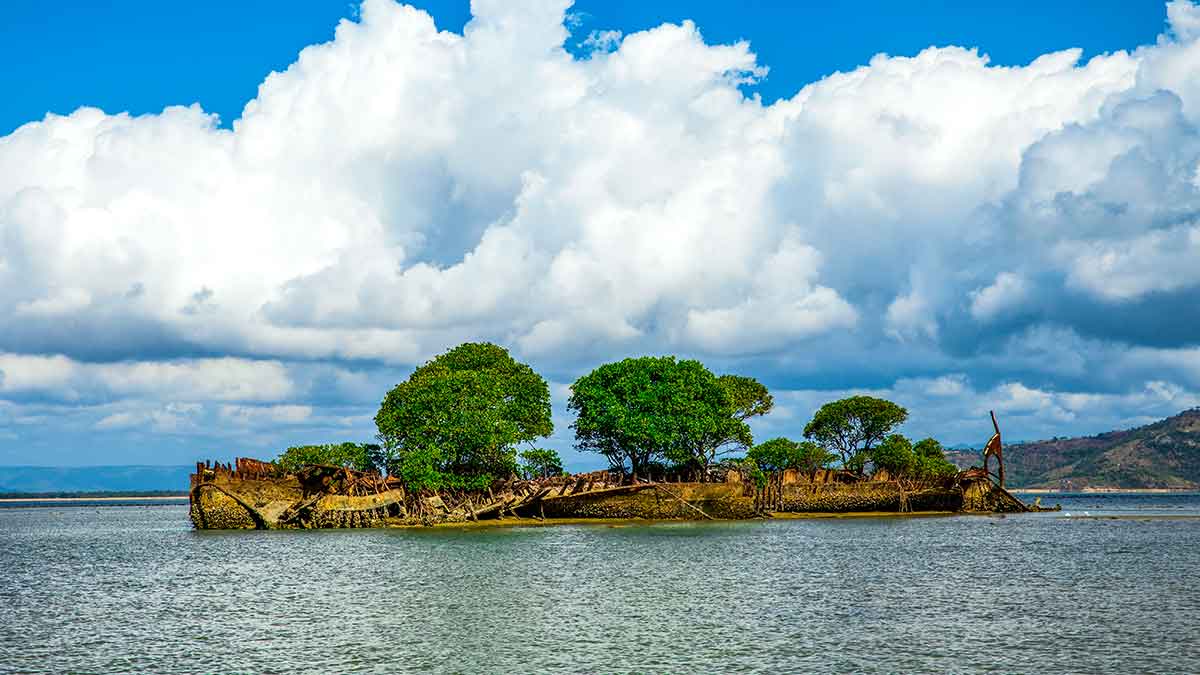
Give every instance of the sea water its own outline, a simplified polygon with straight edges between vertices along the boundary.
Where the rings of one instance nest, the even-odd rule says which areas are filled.
[[[1046,495],[1043,504],[1063,503],[1063,512],[1013,515],[451,529],[242,532],[194,532],[183,505],[0,507],[0,673],[719,673],[920,672],[1159,673],[1200,671],[1200,495]]]

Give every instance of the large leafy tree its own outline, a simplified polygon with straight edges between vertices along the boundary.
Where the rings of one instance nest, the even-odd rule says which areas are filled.
[[[693,439],[694,444],[685,446],[672,453],[670,458],[678,464],[690,465],[704,472],[721,455],[738,450],[748,449],[753,443],[753,438],[745,420],[768,413],[773,406],[773,398],[765,386],[753,378],[735,375],[723,375],[715,379],[725,397],[724,412],[715,418],[715,424],[708,430]]]
[[[765,386],[753,378],[735,375],[723,375],[717,378],[717,383],[725,397],[724,412],[716,418],[716,425],[693,440],[695,444],[680,449],[673,458],[680,464],[687,464],[704,471],[720,456],[734,451],[750,449],[754,439],[745,420],[768,413],[773,408],[773,398]]]
[[[652,461],[665,460],[684,465],[706,464],[715,442],[732,438],[748,445],[751,441],[749,430],[743,421],[734,418],[728,395],[715,376],[698,361],[665,356],[632,358],[600,366],[574,383],[568,406],[577,416],[574,426],[577,448],[604,454],[614,468],[629,469],[636,477]]]
[[[816,442],[839,455],[844,466],[862,473],[872,448],[881,442],[895,427],[907,420],[907,410],[890,401],[868,396],[855,396],[824,404],[804,428],[804,436]]]
[[[726,395],[731,412],[731,416],[738,421],[744,421],[751,417],[759,416],[769,413],[773,407],[773,398],[766,387],[755,379],[749,377],[727,374],[717,378],[719,383]]]
[[[488,343],[464,343],[417,368],[409,378],[388,392],[375,419],[384,448],[390,457],[388,472],[399,475],[412,489],[447,487],[482,487],[498,476],[516,471],[516,446],[552,434],[549,388],[545,380],[527,365],[515,361],[504,348]]]

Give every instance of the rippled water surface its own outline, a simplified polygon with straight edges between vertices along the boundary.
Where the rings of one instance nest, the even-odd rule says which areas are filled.
[[[0,673],[382,673],[405,672],[727,673],[744,672],[1200,672],[1200,496],[1044,496],[1043,503],[1063,502],[1063,513],[996,517],[808,520],[490,529],[216,533],[191,531],[183,505],[0,507]]]

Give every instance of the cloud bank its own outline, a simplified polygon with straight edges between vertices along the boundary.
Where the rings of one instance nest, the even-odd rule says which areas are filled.
[[[475,0],[464,34],[439,31],[428,14],[387,0],[366,0],[357,21],[342,21],[332,42],[306,48],[285,72],[269,74],[230,129],[195,104],[137,117],[89,108],[33,122],[0,139],[0,459],[4,463],[93,462],[89,449],[162,442],[129,458],[184,462],[199,449],[272,448],[302,435],[370,437],[374,405],[410,367],[462,340],[493,339],[562,384],[604,360],[627,354],[673,352],[704,358],[716,370],[751,373],[806,409],[762,424],[764,429],[796,434],[813,406],[846,389],[893,392],[931,432],[955,442],[986,436],[985,409],[1029,399],[1009,436],[1094,431],[1191,406],[1200,388],[1200,135],[1200,9],[1186,0],[1167,3],[1165,31],[1155,44],[1081,61],[1079,49],[1047,54],[1022,67],[995,67],[977,50],[934,46],[912,56],[879,55],[852,72],[832,74],[769,106],[746,92],[768,72],[746,43],[713,46],[690,21],[632,34],[569,35],[566,0],[521,3]],[[939,404],[938,391],[952,391],[971,406]],[[569,41],[592,50],[580,58],[563,49]]]

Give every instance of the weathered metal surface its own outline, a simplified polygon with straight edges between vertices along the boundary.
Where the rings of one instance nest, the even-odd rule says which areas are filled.
[[[1005,483],[1005,473],[1003,459],[1003,450],[1000,431],[994,412],[989,410],[995,433],[987,442],[983,451],[984,469],[985,473],[988,472],[989,461],[991,457],[996,457],[998,464],[998,473],[999,487],[1004,489]]]
[[[730,471],[721,482],[645,482],[607,471],[532,479],[508,478],[481,490],[408,493],[396,479],[335,466],[311,465],[291,474],[272,463],[240,457],[231,464],[200,462],[191,478],[191,519],[198,529],[373,527],[392,524],[429,524],[507,517],[734,519],[766,516],[773,512],[814,513],[955,511],[960,512],[1014,512],[1031,510],[994,481],[986,468],[972,468],[945,479],[915,481],[878,474],[869,480],[848,471],[832,470],[771,472],[757,479],[740,471]],[[996,432],[984,457],[1001,457],[998,426],[992,416]]]

